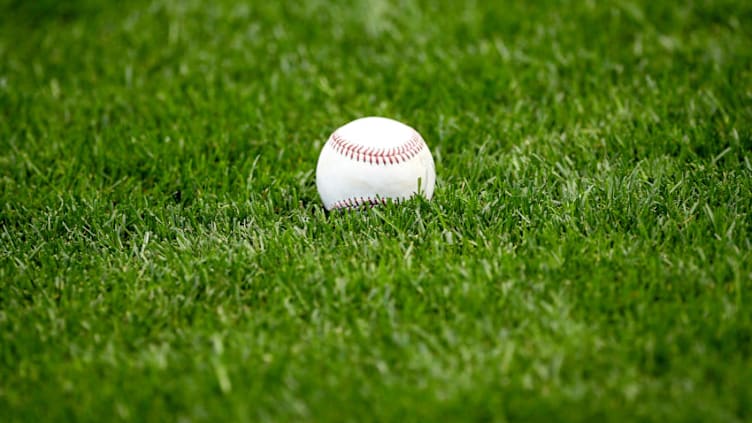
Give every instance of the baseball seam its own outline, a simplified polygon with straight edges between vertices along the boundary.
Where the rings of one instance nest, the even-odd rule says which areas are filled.
[[[386,204],[390,200],[396,203],[400,201],[399,199],[379,198],[375,198],[367,196],[360,197],[354,197],[341,200],[334,202],[331,208],[333,210],[337,209],[338,210],[344,209],[349,210],[358,208],[364,205],[368,205],[373,206]]]
[[[408,141],[401,145],[390,148],[383,148],[367,147],[350,142],[335,132],[330,139],[331,147],[338,153],[355,161],[366,163],[373,165],[387,165],[398,164],[409,160],[416,156],[425,146],[425,141],[415,132]]]

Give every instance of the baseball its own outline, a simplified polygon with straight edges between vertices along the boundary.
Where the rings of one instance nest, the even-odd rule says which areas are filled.
[[[356,208],[366,204],[374,205],[388,201],[401,201],[419,193],[429,200],[433,196],[435,181],[435,165],[430,151],[420,134],[409,126],[391,119],[380,117],[365,117],[348,123],[334,131],[325,144],[319,156],[316,172],[316,183],[318,192],[327,210]]]

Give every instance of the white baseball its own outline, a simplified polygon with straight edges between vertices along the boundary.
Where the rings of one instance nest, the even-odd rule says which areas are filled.
[[[319,194],[327,210],[358,207],[364,204],[377,204],[388,200],[399,201],[409,198],[418,193],[428,199],[432,198],[435,182],[435,165],[428,147],[419,133],[409,126],[391,119],[380,117],[365,117],[351,122],[339,128],[331,135],[320,153],[316,173],[316,183]]]

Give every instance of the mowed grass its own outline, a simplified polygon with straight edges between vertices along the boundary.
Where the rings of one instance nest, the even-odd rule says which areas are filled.
[[[0,16],[0,421],[627,421],[750,421],[752,412],[752,3],[740,1],[542,1],[478,2],[380,0],[234,3],[229,1],[69,2],[3,0]],[[325,213],[316,193],[314,171],[318,153],[330,132],[347,121],[372,114],[403,120],[420,131],[433,151],[439,179],[434,199],[352,213]]]

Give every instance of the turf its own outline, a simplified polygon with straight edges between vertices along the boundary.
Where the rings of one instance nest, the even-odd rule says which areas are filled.
[[[480,2],[374,0],[240,3],[159,0],[129,2],[0,0],[0,421],[56,421],[750,421],[752,415],[752,3],[740,1],[536,1]],[[354,118],[377,114],[401,120],[420,130],[432,150],[438,171],[436,198],[352,213],[325,213],[316,193],[314,170],[319,150],[332,130]]]

